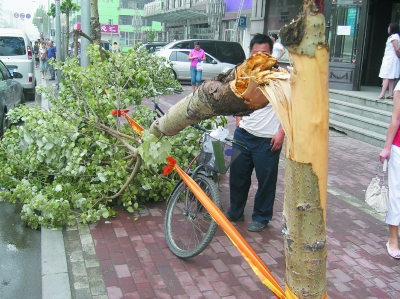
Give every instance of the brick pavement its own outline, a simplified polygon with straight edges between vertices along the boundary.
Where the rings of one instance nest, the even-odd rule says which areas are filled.
[[[168,248],[163,233],[163,224],[166,207],[166,202],[150,202],[141,210],[130,214],[119,208],[115,218],[104,219],[89,226],[98,262],[98,268],[102,275],[105,291],[110,299],[126,298],[275,298],[271,291],[263,285],[235,247],[219,228],[210,245],[198,256],[184,260],[173,255]],[[379,148],[331,131],[330,143],[327,215],[327,234],[328,248],[327,271],[327,287],[329,298],[400,298],[400,261],[393,259],[387,254],[385,246],[388,236],[388,232],[382,216],[376,213],[363,202],[366,187],[373,176],[378,160]],[[252,200],[258,182],[253,178],[253,186],[245,211],[245,221],[233,224],[265,263],[284,288],[285,269],[283,243],[280,226],[284,189],[284,156],[282,152],[278,181],[274,217],[265,230],[260,233],[247,232],[247,224],[251,222]],[[229,204],[229,191],[226,174],[220,184],[222,207],[227,208]],[[177,101],[171,96],[164,99],[169,105]],[[92,298],[105,298],[106,296],[92,294]]]

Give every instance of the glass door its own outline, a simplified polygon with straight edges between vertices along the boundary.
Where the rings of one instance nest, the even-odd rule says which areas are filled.
[[[352,64],[356,63],[357,50],[358,40],[360,36],[359,31],[360,20],[362,1],[358,0],[333,0],[331,6],[331,11],[329,36],[328,38],[330,46],[330,61],[333,62],[352,63]]]

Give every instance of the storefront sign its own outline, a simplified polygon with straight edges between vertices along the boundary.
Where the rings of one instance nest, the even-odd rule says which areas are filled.
[[[101,33],[118,33],[118,25],[111,25],[105,24],[101,24],[100,29],[101,27]]]

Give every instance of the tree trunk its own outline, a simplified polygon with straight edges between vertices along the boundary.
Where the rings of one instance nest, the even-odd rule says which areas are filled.
[[[176,134],[187,126],[208,118],[218,115],[248,115],[253,111],[267,105],[269,101],[269,95],[261,90],[272,90],[281,87],[281,85],[288,85],[289,75],[284,71],[273,70],[272,66],[276,63],[276,59],[271,56],[260,53],[257,53],[244,62],[243,64],[230,71],[220,74],[212,80],[206,81],[194,92],[190,94],[171,108],[164,116],[154,122],[150,128],[150,132],[158,137],[164,135],[170,136]]]
[[[70,17],[69,12],[65,14],[66,18],[66,31],[65,35],[64,50],[65,55],[64,60],[68,55],[69,38],[69,19]]]
[[[286,279],[287,287],[299,298],[310,298],[321,299],[326,293],[326,260],[327,256],[325,222],[326,216],[326,202],[328,163],[329,107],[328,85],[329,51],[325,36],[325,21],[312,0],[305,0],[303,4],[303,11],[297,21],[281,29],[280,34],[282,42],[289,51],[293,60],[293,69],[291,83],[291,122],[290,134],[291,144],[286,146],[285,186],[285,193],[282,226],[285,243]]]
[[[93,41],[93,43],[100,46],[101,40],[101,34],[99,18],[98,5],[98,0],[91,0],[91,26],[92,30],[91,34]]]

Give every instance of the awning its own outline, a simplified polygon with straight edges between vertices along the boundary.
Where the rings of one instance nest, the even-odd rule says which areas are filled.
[[[168,23],[169,22],[187,20],[191,19],[195,19],[203,17],[207,17],[206,11],[197,10],[192,8],[181,8],[183,9],[170,10],[166,12],[160,11],[160,13],[151,15],[145,15],[144,14],[143,19],[153,21],[164,23]]]

